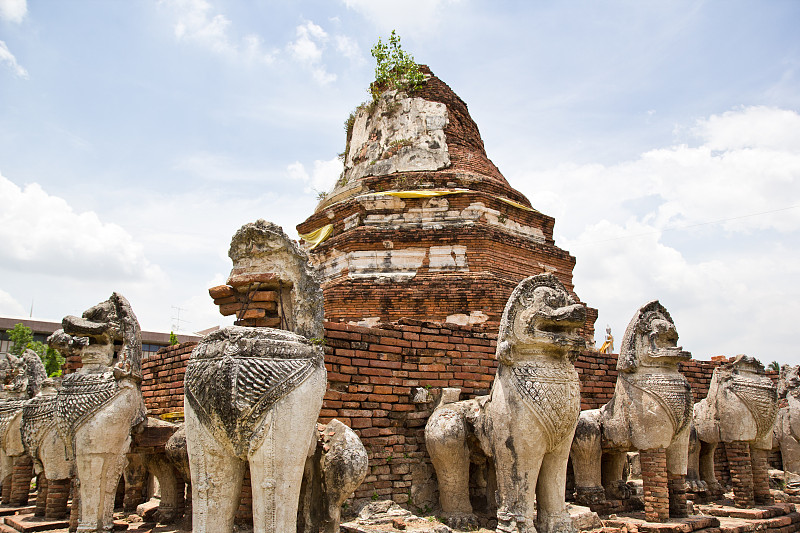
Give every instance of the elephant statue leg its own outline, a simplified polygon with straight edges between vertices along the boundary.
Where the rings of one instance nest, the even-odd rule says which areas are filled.
[[[184,483],[179,473],[171,461],[163,454],[150,454],[145,459],[145,465],[148,471],[157,478],[160,489],[160,502],[158,510],[158,518],[159,522],[168,523],[174,522],[183,513],[184,505]]]
[[[714,458],[718,443],[704,442],[700,441],[699,463],[700,477],[706,484],[713,497],[717,497],[723,493],[722,487],[716,478],[714,464]]]
[[[627,452],[611,451],[603,453],[601,464],[602,472],[602,483],[608,499],[627,499],[631,497],[631,492],[624,478],[624,471],[627,460]]]
[[[468,428],[462,413],[447,407],[435,411],[431,416],[425,430],[425,440],[427,449],[436,472],[439,488],[439,497],[445,520],[452,527],[458,527],[463,519],[474,521],[473,511],[469,496],[469,481],[470,455],[467,443]]]
[[[125,489],[123,507],[126,512],[134,512],[140,504],[144,503],[146,499],[146,486],[148,473],[144,463],[144,457],[140,454],[131,453],[127,455],[127,463],[123,471],[123,477],[125,485]]]
[[[10,501],[12,488],[13,470],[13,458],[9,456],[0,447],[0,484],[2,487],[1,495],[3,504],[8,504]]]
[[[601,460],[602,456],[601,437],[601,431],[599,421],[599,411],[595,410],[583,411],[580,416],[571,447],[570,455],[575,479],[576,502],[581,505],[590,506],[595,503],[605,500],[605,492],[602,485]]]
[[[576,532],[565,506],[566,465],[570,452],[570,446],[574,436],[571,432],[559,447],[545,455],[542,461],[537,482],[537,527],[539,531],[546,531],[563,533]]]
[[[194,533],[220,533],[232,531],[245,469],[245,462],[234,456],[231,449],[218,442],[197,417],[189,402],[185,402],[184,407],[187,449],[192,467],[190,471],[192,490],[192,520]]]
[[[537,481],[544,456],[547,449],[546,437],[541,428],[528,416],[518,416],[528,410],[506,388],[504,383],[496,379],[487,413],[492,421],[492,445],[497,471],[499,506],[497,514],[498,524],[498,531],[507,531],[515,533],[536,533],[534,503],[536,495]]]
[[[760,443],[755,442],[750,444],[750,451],[753,482],[753,493],[755,503],[763,505],[770,505],[774,503],[769,486],[769,467],[768,460],[769,448]],[[771,434],[767,436],[771,437]]]
[[[750,454],[750,446],[749,442],[743,441],[735,441],[731,442],[725,442],[725,450],[729,465],[731,474],[731,482],[734,498],[734,503],[736,507],[743,508],[754,507],[754,502],[753,491],[752,462]]]
[[[317,415],[321,407],[326,385],[326,372],[317,370],[288,395],[276,402],[260,424],[266,434],[259,447],[252,452],[249,459],[251,476],[254,533],[288,532],[296,529],[297,511],[304,468],[307,453],[297,453],[301,450],[308,450],[313,437]],[[208,530],[214,533],[228,530]],[[313,423],[303,423],[309,420]]]
[[[666,450],[666,463],[668,480],[668,484],[670,517],[680,518],[688,515],[687,507],[686,488],[685,484],[688,465],[689,430],[688,426],[673,442]]]

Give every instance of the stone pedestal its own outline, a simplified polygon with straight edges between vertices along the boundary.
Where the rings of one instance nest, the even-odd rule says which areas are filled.
[[[666,474],[666,452],[664,448],[648,450],[641,450],[640,455],[643,483],[645,514],[645,519],[652,522],[662,522],[668,520],[670,512],[668,481]]]
[[[752,463],[749,443],[741,441],[729,442],[724,444],[729,464],[735,506],[745,508],[754,506],[753,477]]]

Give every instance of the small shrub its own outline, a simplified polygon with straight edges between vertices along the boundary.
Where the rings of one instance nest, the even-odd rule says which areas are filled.
[[[374,102],[378,100],[384,90],[400,90],[413,93],[424,81],[424,76],[412,55],[402,50],[399,37],[393,29],[387,43],[385,43],[379,38],[371,52],[376,61],[375,80],[369,88]]]

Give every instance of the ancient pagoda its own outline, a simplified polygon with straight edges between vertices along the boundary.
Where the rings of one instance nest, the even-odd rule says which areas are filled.
[[[461,324],[497,324],[508,297],[519,281],[531,275],[551,271],[576,298],[571,278],[576,258],[555,245],[553,238],[554,219],[536,210],[525,196],[513,188],[487,156],[480,133],[465,104],[450,88],[423,65],[419,66],[426,80],[412,92],[386,90],[374,101],[359,107],[348,122],[344,170],[334,188],[322,199],[312,215],[296,227],[322,275],[326,320],[374,325],[409,318]],[[596,310],[591,309],[585,337],[592,339]]]

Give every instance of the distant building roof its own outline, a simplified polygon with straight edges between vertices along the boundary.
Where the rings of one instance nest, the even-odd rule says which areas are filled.
[[[44,321],[27,318],[0,317],[0,332],[5,332],[6,330],[13,329],[18,322],[30,328],[34,334],[40,334],[49,335],[58,329],[61,329],[61,322]],[[167,346],[170,342],[170,333],[147,331],[142,331],[142,342],[148,344],[153,344]],[[177,338],[180,343],[191,341],[199,341],[202,337],[197,335],[176,334]]]

